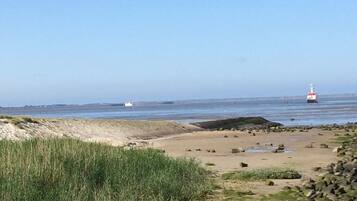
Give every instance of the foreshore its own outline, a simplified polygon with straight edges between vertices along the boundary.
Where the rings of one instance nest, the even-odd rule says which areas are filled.
[[[301,185],[306,180],[311,178],[315,179],[320,175],[323,168],[338,160],[334,148],[339,146],[337,138],[344,135],[348,132],[356,132],[356,124],[337,125],[285,127],[268,123],[266,127],[258,127],[254,126],[221,129],[217,128],[209,130],[192,125],[183,125],[168,121],[140,121],[106,120],[62,119],[35,119],[23,117],[17,117],[1,116],[0,121],[0,139],[20,140],[33,138],[64,137],[76,138],[85,141],[106,143],[110,145],[143,148],[153,148],[163,150],[167,155],[178,158],[193,158],[199,161],[206,168],[220,175],[231,172],[269,168],[279,168],[294,169],[302,175],[302,179],[273,179],[274,185],[267,185],[263,182],[237,182],[218,180],[224,188],[235,189],[241,191],[251,191],[256,196],[262,196],[280,191],[287,186],[293,187]]]

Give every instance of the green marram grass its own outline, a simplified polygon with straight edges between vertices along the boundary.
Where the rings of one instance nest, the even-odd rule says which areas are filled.
[[[233,180],[252,181],[262,180],[273,179],[299,179],[301,178],[301,174],[300,174],[295,170],[291,169],[279,168],[265,168],[261,169],[258,169],[241,171],[237,171],[223,174],[222,177],[225,180]]]
[[[114,200],[133,201],[176,201],[203,200],[210,189],[209,173],[193,160],[169,158],[159,151],[151,149],[139,150],[127,150],[117,147],[94,143],[88,143],[72,139],[32,139],[25,141],[18,142],[4,140],[0,141],[0,200],[5,201],[25,200],[30,201],[78,201],[82,200],[89,201],[110,201]]]

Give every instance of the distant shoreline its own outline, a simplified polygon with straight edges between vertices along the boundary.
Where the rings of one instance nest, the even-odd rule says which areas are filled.
[[[259,99],[263,100],[268,99],[279,99],[283,98],[300,99],[304,99],[305,101],[305,95],[292,95],[290,96],[268,96],[246,97],[224,98],[215,98],[193,99],[181,99],[175,100],[141,101],[133,101],[136,103],[140,105],[151,104],[168,104],[181,103],[190,102],[211,101],[216,101],[239,100],[250,100],[255,99],[253,100]],[[0,108],[32,108],[55,107],[67,107],[96,106],[124,106],[124,102],[119,101],[118,103],[90,103],[76,104],[72,104],[68,103],[68,104],[63,103],[39,105],[33,105],[13,106],[0,106]],[[340,94],[322,94],[318,95],[322,98],[335,97],[356,97],[357,93],[342,93]]]

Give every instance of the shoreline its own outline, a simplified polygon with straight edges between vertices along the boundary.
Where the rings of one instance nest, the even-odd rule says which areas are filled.
[[[87,142],[97,142],[132,149],[157,149],[174,158],[194,158],[202,166],[219,176],[214,178],[224,188],[242,191],[251,191],[257,196],[264,196],[268,194],[277,193],[287,186],[291,188],[302,185],[308,178],[316,179],[323,172],[319,171],[338,159],[334,149],[340,145],[335,140],[349,132],[355,133],[357,129],[357,123],[352,123],[341,125],[336,124],[317,126],[278,126],[258,128],[254,126],[230,129],[204,129],[191,125],[184,125],[169,121],[158,121],[108,120],[64,119],[59,119],[0,116],[0,139],[21,140],[36,138],[66,137],[78,139]],[[227,173],[260,169],[273,168],[292,168],[302,175],[302,179],[273,179],[274,186],[267,185],[263,182],[222,181],[221,176]],[[275,151],[279,146],[284,146],[282,151]],[[240,166],[243,162],[247,167]]]

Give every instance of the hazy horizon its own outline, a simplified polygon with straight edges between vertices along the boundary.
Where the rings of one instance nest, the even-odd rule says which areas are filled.
[[[193,1],[131,1],[127,0],[99,2],[93,1],[70,1],[66,0],[58,2],[38,1],[6,1],[0,1],[0,106],[103,103],[114,103],[128,101],[154,101],[254,97],[306,96],[310,83],[314,83],[319,94],[355,94],[357,83],[356,75],[357,63],[355,56],[357,48],[357,1],[328,1],[324,0],[310,1]]]
[[[68,106],[73,105],[79,105],[77,106],[86,105],[107,104],[123,104],[127,102],[138,103],[150,103],[171,102],[191,102],[200,101],[229,100],[233,100],[238,99],[236,100],[253,99],[267,99],[288,98],[301,98],[301,100],[305,102],[306,94],[303,95],[299,95],[279,96],[264,96],[242,97],[229,97],[209,98],[205,98],[183,99],[167,99],[145,100],[129,100],[110,102],[79,102],[75,103],[71,102],[66,103],[62,102],[57,102],[45,104],[23,105],[0,105],[0,107],[6,108],[17,107],[25,107],[30,106],[32,107],[43,106],[68,105]],[[342,93],[338,94],[319,94],[319,97],[323,98],[332,97],[352,97],[357,96],[357,93]]]

